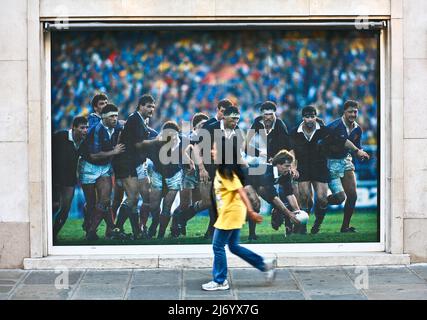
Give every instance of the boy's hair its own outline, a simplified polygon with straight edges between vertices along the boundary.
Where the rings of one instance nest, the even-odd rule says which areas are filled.
[[[113,104],[112,103],[108,103],[103,109],[101,112],[101,115],[106,114],[110,112],[118,112],[118,108]]]
[[[346,102],[345,100],[344,107],[344,111],[345,111],[349,108],[354,108],[359,109],[359,103],[357,101],[353,100],[347,100]]]
[[[92,108],[94,109],[96,105],[97,105],[99,101],[104,100],[108,100],[108,98],[106,94],[102,93],[99,93],[97,94],[92,98],[91,103]]]
[[[88,120],[83,116],[78,116],[74,118],[72,123],[72,127],[75,128],[76,128],[83,124],[87,124],[88,122]]]
[[[273,158],[272,163],[273,165],[282,164],[287,162],[291,162],[291,164],[294,160],[294,156],[288,151],[284,149],[281,149]]]
[[[193,128],[195,128],[200,122],[204,120],[208,120],[210,118],[205,114],[200,112],[198,113],[197,113],[193,116],[192,123]]]

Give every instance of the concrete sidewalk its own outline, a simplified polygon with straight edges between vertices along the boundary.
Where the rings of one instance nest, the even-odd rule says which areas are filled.
[[[277,268],[277,276],[273,284],[267,284],[264,279],[264,274],[254,269],[232,268],[229,273],[230,291],[205,292],[201,290],[201,284],[211,280],[211,269],[174,269],[82,270],[69,270],[68,275],[69,288],[56,288],[55,283],[61,285],[68,274],[51,271],[35,270],[31,271],[17,270],[0,270],[0,300],[52,299],[57,300],[105,299],[118,300],[128,299],[135,300],[250,300],[324,300],[337,299],[341,300],[414,299],[427,300],[427,264],[416,264],[408,266],[394,266],[361,268],[363,267],[293,268]]]

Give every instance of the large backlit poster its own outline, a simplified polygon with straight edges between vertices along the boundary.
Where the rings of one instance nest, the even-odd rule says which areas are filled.
[[[209,163],[211,145],[199,147],[204,133],[215,140],[215,132],[227,136],[243,137],[237,147],[238,159],[246,169],[244,181],[252,202],[263,217],[263,222],[256,225],[249,222],[242,228],[242,244],[379,242],[379,33],[374,31],[330,31],[240,30],[178,31],[108,31],[52,32],[51,43],[52,213],[53,245],[115,245],[206,244],[211,242],[212,225],[215,221],[217,198],[212,185],[215,174],[215,163]],[[289,214],[298,215],[301,209],[310,215],[306,225],[294,223]],[[266,169],[257,174],[258,167]]]

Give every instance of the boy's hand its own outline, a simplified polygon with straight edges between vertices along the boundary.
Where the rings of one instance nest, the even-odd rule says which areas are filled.
[[[261,215],[254,211],[248,211],[248,215],[249,219],[250,219],[256,223],[261,223],[263,221],[263,217]]]

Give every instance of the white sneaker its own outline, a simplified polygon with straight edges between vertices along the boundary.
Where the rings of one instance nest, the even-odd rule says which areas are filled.
[[[277,259],[275,258],[271,259],[269,259],[264,261],[265,265],[265,274],[266,280],[268,283],[272,283],[274,281],[276,274]]]
[[[226,280],[221,284],[217,283],[213,281],[211,281],[207,283],[202,285],[202,289],[208,291],[224,290],[228,290],[229,289],[229,285],[227,280]]]

